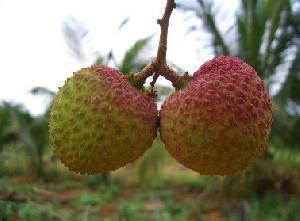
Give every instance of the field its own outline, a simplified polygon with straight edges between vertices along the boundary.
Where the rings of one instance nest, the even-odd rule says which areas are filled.
[[[27,155],[21,152],[17,153],[13,147],[6,147],[3,156],[0,186],[0,220],[24,220],[28,221],[45,220],[63,220],[86,221],[102,220],[107,221],[182,221],[186,220],[197,221],[247,221],[297,221],[300,216],[299,180],[300,176],[300,154],[294,151],[281,151],[270,148],[273,158],[264,157],[256,162],[248,171],[233,176],[219,177],[202,176],[185,168],[169,157],[160,141],[156,140],[151,149],[147,151],[141,159],[134,163],[109,174],[101,174],[94,176],[87,176],[77,175],[69,171],[53,157],[51,149],[47,152],[42,175],[37,176]]]

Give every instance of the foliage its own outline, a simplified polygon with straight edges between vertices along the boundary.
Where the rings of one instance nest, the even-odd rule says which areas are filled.
[[[55,211],[52,204],[48,203],[44,204],[45,205],[40,205],[36,203],[28,202],[25,204],[20,204],[13,202],[6,202],[0,201],[0,220],[7,221],[11,220],[18,219],[26,221],[38,221],[42,220],[49,221],[53,221],[57,220],[57,218],[55,214]]]
[[[13,104],[7,102],[3,102],[0,106],[0,150],[2,149],[4,145],[12,143],[16,140],[20,132],[21,128],[22,125],[31,122],[32,118],[30,114],[26,111],[24,110],[22,106]]]
[[[8,145],[13,145],[17,146],[19,144],[18,140],[20,139],[22,131],[22,127],[32,121],[32,117],[31,116],[28,112],[24,110],[22,106],[5,102],[4,102],[0,104],[0,177],[2,174],[2,169],[4,161],[6,158],[4,153],[3,152],[4,147]]]
[[[92,45],[90,32],[87,28],[84,23],[72,16],[66,16],[63,21],[62,24],[62,30],[65,37],[65,41],[69,50],[69,53],[74,57],[81,63],[83,63],[87,60],[89,60],[95,57],[96,55],[97,57],[99,52],[95,49],[94,45]]]
[[[123,169],[112,174],[115,180],[114,184],[104,185],[99,184],[98,188],[91,188],[86,177],[71,174],[65,169],[60,169],[59,178],[68,174],[63,180],[47,182],[24,182],[12,177],[8,177],[1,180],[4,185],[0,185],[0,220],[72,220],[76,221],[89,220],[120,221],[118,220],[143,221],[155,220],[160,221],[181,221],[188,220],[195,221],[224,220],[240,221],[243,213],[246,220],[257,221],[262,217],[266,220],[278,220],[282,221],[297,220],[300,214],[298,209],[300,205],[299,196],[299,188],[286,190],[292,181],[299,185],[299,168],[290,163],[288,158],[278,158],[273,161],[260,163],[259,168],[252,168],[257,173],[246,173],[227,178],[214,177],[201,188],[196,185],[186,185],[186,179],[193,180],[188,176],[195,176],[187,171],[182,171],[184,178],[163,183],[159,187],[135,185],[127,183],[122,177]],[[198,176],[198,180],[206,180],[206,176]],[[166,179],[171,174],[164,174]],[[250,190],[246,195],[245,190]],[[248,176],[253,176],[249,180]]]
[[[143,38],[136,41],[131,48],[128,49],[125,53],[121,63],[117,68],[124,74],[126,75],[130,73],[131,72],[137,72],[141,70],[142,68],[146,66],[146,62],[140,61],[139,62],[138,57],[141,52],[149,43],[152,38],[152,36],[148,36],[150,37]]]
[[[251,205],[250,221],[251,220],[258,220],[262,217],[266,217],[265,221],[280,221],[297,220],[300,214],[299,212],[300,202],[295,199],[290,199],[292,200],[286,202],[284,198],[273,193],[274,192],[270,192],[262,199],[253,199]]]
[[[21,149],[27,155],[28,159],[28,165],[37,176],[42,176],[44,168],[43,156],[49,145],[48,136],[48,118],[50,110],[50,105],[48,107],[43,115],[36,117],[32,117],[30,113],[23,109],[23,107],[19,105],[15,105],[5,102],[0,105],[0,138],[0,151],[5,144],[12,144],[17,147]],[[33,94],[41,94],[48,95],[51,97],[53,96],[53,92],[41,87],[31,89]]]
[[[33,118],[29,125],[23,125],[23,131],[20,137],[22,143],[27,153],[30,160],[30,166],[35,172],[37,176],[43,176],[44,170],[44,166],[43,157],[49,145],[48,134],[48,121],[50,110],[50,105],[48,105],[44,114],[40,116]],[[31,93],[35,95],[45,95],[50,96],[51,100],[55,93],[45,88],[39,87],[31,89]]]
[[[166,162],[165,162],[168,157],[168,153],[165,149],[163,144],[159,138],[156,138],[153,143],[153,144],[150,149],[147,150],[141,158],[137,160],[136,164],[138,177],[139,182],[142,183],[152,184],[154,185],[160,182],[161,173],[161,169]]]

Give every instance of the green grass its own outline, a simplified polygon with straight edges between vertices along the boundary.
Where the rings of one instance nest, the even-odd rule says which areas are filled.
[[[13,191],[16,196],[31,198],[26,201],[0,201],[0,221],[11,220],[16,216],[21,220],[28,220],[32,221],[45,220],[66,220],[83,221],[87,220],[92,221],[96,220],[113,221],[127,220],[134,221],[174,221],[197,220],[210,221],[213,213],[220,214],[220,221],[239,221],[239,214],[237,209],[234,209],[236,204],[245,201],[249,204],[249,212],[247,215],[250,221],[293,221],[300,217],[300,199],[295,195],[286,195],[279,192],[269,191],[262,195],[252,195],[248,198],[243,199],[235,198],[234,195],[223,197],[207,195],[201,199],[201,195],[204,187],[198,189],[194,186],[189,186],[183,183],[178,182],[174,185],[167,184],[158,188],[124,184],[121,182],[114,182],[108,185],[99,184],[97,189],[89,187],[87,180],[82,180],[70,179],[68,185],[61,183],[45,183],[41,182],[24,184],[11,184],[9,179],[5,179],[1,188],[0,193],[9,191]],[[67,200],[63,202],[58,199],[49,198],[34,191],[38,188],[58,195],[74,191],[71,197]],[[74,190],[69,188],[74,186]]]
[[[294,148],[296,149],[286,148],[288,147],[283,148],[273,147],[271,146],[269,149],[269,150],[274,158],[274,160],[279,161],[289,162],[289,164],[297,165],[300,166],[300,151],[299,147],[298,149]]]
[[[260,220],[262,216],[264,221],[295,221],[299,219],[300,215],[300,200],[295,198],[290,199],[286,199],[278,194],[277,194],[273,192],[269,192],[261,199],[259,199],[255,198],[251,200],[250,217],[250,220]]]
[[[0,221],[39,221],[58,220],[69,221],[160,221],[240,221],[241,204],[245,201],[249,208],[247,213],[248,221],[294,221],[300,217],[300,151],[286,149],[270,148],[273,155],[273,159],[257,161],[248,171],[233,176],[219,177],[201,176],[184,168],[168,155],[161,142],[157,139],[149,150],[136,162],[118,171],[111,173],[107,183],[102,180],[100,175],[90,176],[80,176],[66,170],[61,164],[48,160],[45,166],[45,176],[40,178],[30,176],[31,172],[26,165],[25,155],[9,152],[10,160],[5,160],[0,179]],[[1,200],[7,193],[13,193],[13,199]],[[49,155],[45,159],[52,159]]]
[[[3,221],[10,220],[14,220],[14,217],[18,217],[19,220],[30,221],[39,221],[43,220],[46,221],[57,220],[56,214],[55,211],[57,206],[53,203],[45,202],[42,204],[37,203],[39,202],[30,202],[22,203],[10,202],[0,201],[0,220]]]

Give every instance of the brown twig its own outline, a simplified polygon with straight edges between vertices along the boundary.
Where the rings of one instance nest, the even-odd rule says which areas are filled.
[[[150,85],[152,88],[153,91],[153,88],[159,76],[158,72],[157,74],[156,72],[153,76],[153,79],[151,83],[150,84]]]
[[[143,85],[148,77],[152,76],[152,75],[155,71],[156,70],[155,65],[155,64],[156,63],[152,62],[146,66],[142,71],[135,74],[134,77],[134,78],[137,82],[138,83],[142,83],[142,85]]]
[[[127,78],[135,87],[140,88],[145,83],[146,79],[154,74],[153,79],[151,83],[152,91],[157,79],[160,75],[164,77],[168,80],[172,82],[173,86],[177,89],[180,89],[185,83],[188,79],[187,76],[178,76],[175,70],[174,70],[166,64],[167,39],[168,35],[169,20],[172,12],[174,8],[176,8],[175,0],[167,0],[164,14],[161,19],[158,19],[157,22],[160,25],[161,29],[160,39],[158,47],[156,59],[146,66],[142,71],[132,75],[128,76]]]
[[[166,5],[164,14],[162,18],[157,20],[158,25],[159,24],[161,28],[161,32],[159,44],[157,54],[156,63],[159,69],[165,65],[166,64],[166,60],[167,42],[168,33],[169,21],[170,17],[172,12],[175,7],[176,9],[176,5],[174,0],[168,0]]]

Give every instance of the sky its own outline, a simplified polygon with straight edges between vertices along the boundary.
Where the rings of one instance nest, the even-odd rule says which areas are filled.
[[[82,67],[90,64],[82,64],[71,55],[65,42],[62,31],[62,22],[67,16],[72,16],[83,23],[90,32],[93,46],[103,54],[107,53],[110,49],[114,50],[117,60],[121,59],[126,50],[138,39],[154,34],[148,53],[150,57],[155,57],[160,28],[155,21],[163,15],[166,0],[128,0],[124,1],[112,0],[107,1],[101,0],[14,0],[0,0],[0,26],[1,30],[0,41],[0,100],[10,101],[23,104],[32,114],[37,115],[44,111],[48,101],[38,96],[32,96],[29,92],[31,88],[38,86],[45,87],[55,91],[63,84],[64,80]],[[198,20],[175,9],[171,17],[169,31],[167,59],[190,73],[196,71],[203,62],[213,57],[207,48],[207,41],[198,39],[200,34],[187,34],[187,30],[190,24],[200,24]],[[237,0],[229,0],[224,7],[227,15],[235,13],[233,9],[237,7]],[[118,27],[125,17],[129,17],[129,21],[119,32]],[[166,80],[160,79],[161,84],[166,84]],[[223,2],[221,0],[214,1]]]

